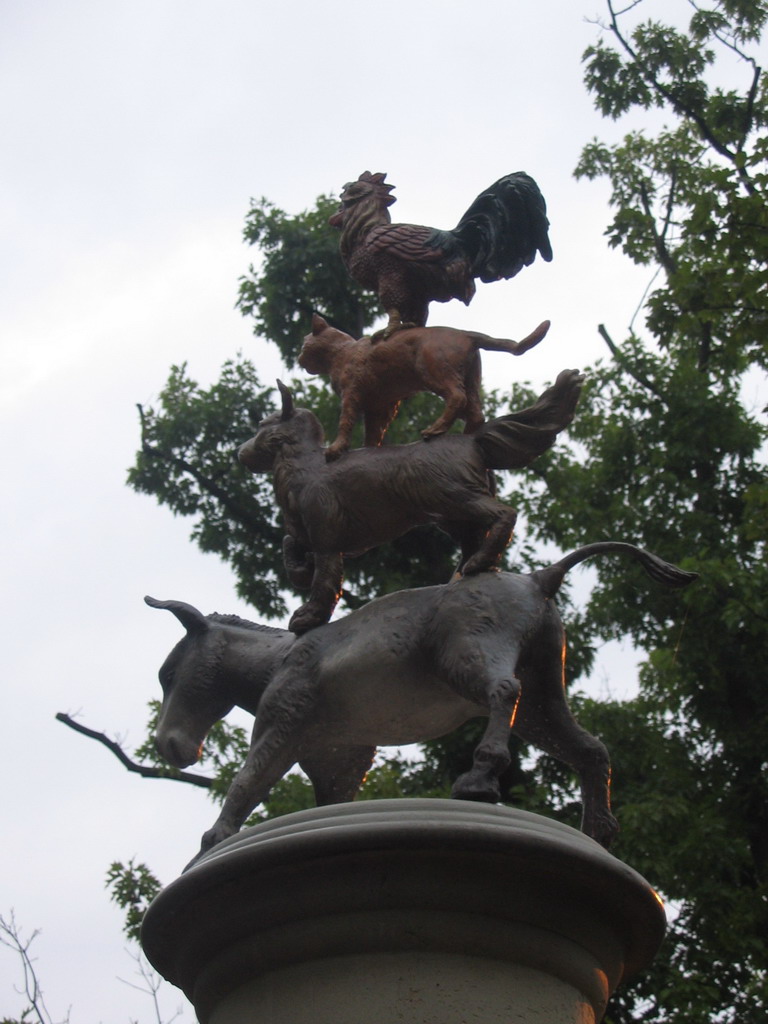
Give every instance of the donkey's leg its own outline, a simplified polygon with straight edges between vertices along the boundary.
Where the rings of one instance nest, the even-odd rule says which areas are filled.
[[[454,798],[491,802],[497,802],[500,797],[498,778],[510,763],[509,736],[521,690],[515,671],[518,651],[515,643],[499,643],[494,636],[493,626],[484,628],[482,623],[492,611],[481,606],[474,610],[479,613],[464,620],[464,629],[457,620],[454,628],[450,615],[445,621],[446,628],[434,637],[434,648],[438,671],[452,689],[463,698],[488,711],[488,724],[474,753],[472,767],[455,781],[451,792]]]
[[[314,553],[315,570],[312,582],[309,600],[294,613],[289,623],[289,630],[299,635],[315,627],[328,622],[339,600],[343,578],[343,559],[341,553],[327,554]]]
[[[608,849],[618,830],[618,824],[610,809],[610,762],[608,752],[603,743],[580,726],[573,717],[567,704],[563,687],[561,651],[559,647],[549,650],[549,657],[545,659],[543,651],[537,652],[537,664],[522,673],[523,695],[515,721],[514,732],[524,740],[572,767],[579,777],[582,797],[582,830]]]
[[[310,779],[314,789],[317,806],[353,801],[358,792],[372,763],[376,748],[368,746],[346,746],[317,753],[301,759],[300,766]]]
[[[510,763],[509,743],[510,729],[520,694],[520,681],[512,674],[489,681],[486,694],[489,710],[488,724],[481,740],[474,752],[472,768],[457,779],[453,785],[451,794],[454,798],[497,803],[500,798],[499,777]]]
[[[253,809],[266,800],[272,788],[296,762],[295,752],[296,744],[286,741],[283,730],[279,730],[274,726],[269,726],[253,740],[246,762],[237,774],[230,786],[219,816],[213,826],[202,836],[201,853],[239,831],[245,820]]]

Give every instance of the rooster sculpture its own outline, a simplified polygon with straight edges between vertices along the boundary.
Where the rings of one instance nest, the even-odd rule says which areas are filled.
[[[446,302],[456,297],[468,305],[475,293],[475,278],[488,282],[510,278],[534,261],[538,252],[547,263],[552,260],[545,201],[535,181],[524,172],[508,173],[478,196],[453,230],[441,230],[419,225],[391,223],[388,207],[396,201],[385,174],[365,172],[355,181],[346,184],[341,193],[339,210],[330,218],[330,224],[341,230],[340,253],[351,276],[363,286],[376,291],[389,319],[387,327],[375,337],[386,337],[404,327],[425,326],[430,301]]]

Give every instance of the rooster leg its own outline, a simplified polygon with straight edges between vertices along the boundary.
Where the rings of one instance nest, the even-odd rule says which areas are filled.
[[[387,326],[372,335],[372,341],[375,342],[385,340],[399,330],[411,328],[424,325],[413,322],[402,321],[399,309],[391,308],[387,310],[389,320]]]

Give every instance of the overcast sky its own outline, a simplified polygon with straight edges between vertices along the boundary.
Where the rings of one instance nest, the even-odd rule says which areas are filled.
[[[0,307],[3,522],[4,721],[0,913],[13,909],[25,930],[43,929],[34,949],[49,1008],[57,1021],[72,1007],[72,1024],[154,1019],[149,999],[116,980],[133,978],[119,913],[108,901],[103,880],[110,861],[134,856],[170,882],[193,853],[217,812],[201,790],[129,775],[108,752],[53,720],[62,710],[134,747],[142,740],[147,701],[159,695],[156,670],[181,633],[175,618],[144,606],[144,593],[255,617],[236,597],[230,571],[187,541],[190,525],[124,486],[139,438],[135,402],[153,403],[172,364],[187,360],[192,377],[209,384],[223,361],[241,350],[256,361],[266,384],[282,370],[276,351],[233,309],[239,277],[254,257],[240,239],[250,197],[265,196],[294,213],[366,170],[385,171],[396,187],[395,219],[451,228],[477,193],[506,172],[525,169],[536,178],[548,201],[555,261],[530,267],[513,281],[483,286],[469,310],[457,303],[433,308],[431,321],[519,338],[546,317],[554,323],[547,341],[523,359],[486,358],[485,382],[501,388],[522,377],[544,385],[564,367],[583,367],[603,355],[597,323],[621,338],[641,301],[648,277],[606,246],[608,187],[571,177],[582,146],[596,135],[610,140],[626,128],[601,121],[582,86],[580,56],[597,35],[602,0],[392,0],[377,5],[340,0],[268,3],[257,0],[38,0],[0,5],[0,209],[4,223]],[[19,1013],[19,964],[0,948],[0,1016]],[[184,1000],[169,991],[166,1013]]]

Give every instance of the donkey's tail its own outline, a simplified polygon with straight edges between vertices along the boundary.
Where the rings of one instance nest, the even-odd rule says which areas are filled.
[[[547,568],[535,571],[530,575],[537,581],[546,597],[553,597],[557,592],[567,572],[576,565],[593,556],[616,552],[629,555],[641,564],[648,576],[658,582],[670,587],[685,587],[698,578],[698,573],[685,571],[653,554],[632,544],[616,541],[605,541],[595,543],[578,548]]]

